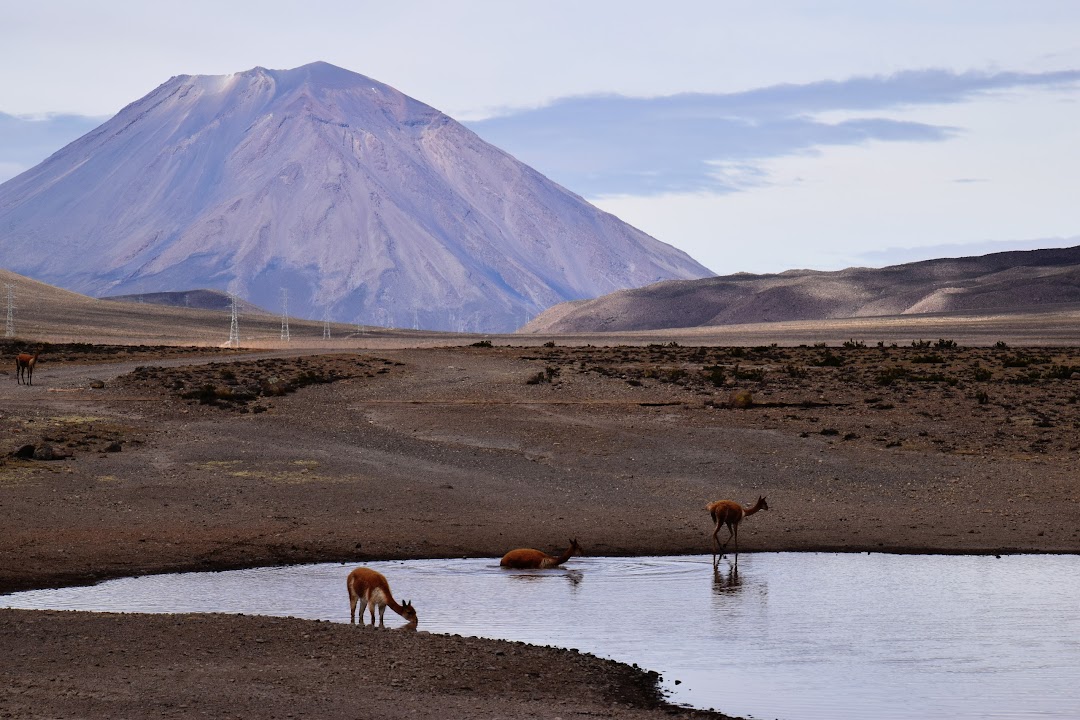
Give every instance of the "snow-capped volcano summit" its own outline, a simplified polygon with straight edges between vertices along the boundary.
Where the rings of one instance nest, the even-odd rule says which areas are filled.
[[[712,274],[685,254],[621,222],[485,142],[451,118],[379,82],[324,62],[289,70],[256,69],[226,76],[177,76],[125,108],[106,123],[0,187],[0,266],[52,284],[93,295],[187,290],[202,287],[227,290],[266,308],[279,308],[286,287],[290,314],[341,321],[456,330],[508,331],[550,305],[662,280],[697,278]]]

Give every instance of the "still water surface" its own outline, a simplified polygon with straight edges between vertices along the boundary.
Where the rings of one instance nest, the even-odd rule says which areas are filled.
[[[422,630],[509,639],[574,648],[660,671],[672,701],[754,718],[812,719],[865,718],[1080,718],[1080,556],[947,556],[767,553],[741,555],[737,575],[725,559],[714,574],[710,557],[576,558],[562,568],[544,571],[503,571],[494,560],[433,560],[367,563],[387,575],[396,598],[416,603]],[[0,596],[0,606],[135,612],[216,612],[278,615],[348,622],[345,578],[353,565],[321,564],[227,572],[152,576],[112,581],[89,587],[37,591]],[[401,619],[388,610],[387,625],[402,625]]]

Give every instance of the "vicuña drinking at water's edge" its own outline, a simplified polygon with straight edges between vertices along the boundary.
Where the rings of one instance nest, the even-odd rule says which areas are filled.
[[[721,500],[710,503],[706,506],[715,524],[712,536],[714,550],[713,555],[714,566],[729,542],[734,538],[735,546],[735,560],[737,564],[738,552],[738,528],[742,519],[759,511],[760,510],[769,510],[765,496],[760,496],[752,507],[746,508],[734,501],[728,500]],[[721,545],[718,539],[718,533],[725,524],[729,530],[729,538]]]
[[[521,548],[509,551],[502,558],[500,562],[501,567],[513,569],[544,569],[553,568],[563,564],[572,556],[583,554],[581,549],[576,539],[571,539],[569,547],[558,557],[552,556],[535,549]]]
[[[408,629],[416,629],[418,622],[418,617],[415,609],[409,601],[400,604],[394,600],[387,579],[382,573],[361,566],[352,571],[346,580],[350,601],[350,622],[355,623],[357,602],[362,600],[364,604],[360,611],[360,624],[364,625],[365,608],[371,613],[372,627],[375,627],[375,610],[378,606],[379,616],[379,627],[385,627],[383,617],[387,606],[406,620]]]

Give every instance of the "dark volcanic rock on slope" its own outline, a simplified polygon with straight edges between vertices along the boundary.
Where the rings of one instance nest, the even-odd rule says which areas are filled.
[[[590,300],[566,303],[548,310],[524,328],[525,332],[546,333],[645,330],[779,321],[810,320],[966,311],[1000,311],[1066,303],[1080,303],[1080,246],[1070,248],[998,253],[975,257],[931,260],[876,269],[852,268],[834,272],[796,270],[770,275],[739,274],[689,281],[662,282],[644,288],[621,291]]]
[[[171,307],[184,307],[211,310],[229,311],[231,304],[231,299],[228,293],[212,290],[198,289],[185,291],[106,296],[100,299],[109,301],[161,305]],[[237,301],[238,311],[245,313],[257,313],[268,314],[268,311],[245,301]]]
[[[0,267],[61,287],[95,296],[178,291],[201,287],[228,291],[263,308],[281,308],[281,288],[289,289],[289,310],[294,316],[431,329],[496,331],[517,328],[527,317],[554,304],[663,280],[704,277],[712,274],[685,254],[605,213],[484,141],[448,116],[381,83],[323,62],[289,70],[256,69],[228,76],[176,76],[39,165],[0,186]]]

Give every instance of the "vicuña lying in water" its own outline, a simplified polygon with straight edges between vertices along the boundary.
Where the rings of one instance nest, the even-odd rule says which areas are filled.
[[[416,629],[418,622],[417,612],[409,601],[399,605],[393,598],[386,578],[381,573],[361,566],[352,571],[346,580],[350,601],[350,622],[355,624],[357,601],[362,601],[360,613],[360,624],[365,625],[364,615],[365,609],[371,613],[372,627],[375,627],[375,610],[378,606],[379,616],[379,626],[384,628],[383,616],[387,605],[407,621],[407,628]]]
[[[761,510],[769,510],[765,496],[759,496],[757,502],[751,507],[745,508],[735,501],[727,500],[721,500],[710,503],[706,506],[715,524],[712,537],[714,552],[714,565],[718,562],[717,554],[722,554],[728,543],[734,538],[736,563],[738,555],[738,527],[742,519]],[[729,530],[729,538],[721,545],[718,539],[718,534],[721,528],[726,525]]]
[[[525,548],[513,550],[505,554],[501,560],[500,565],[505,568],[518,569],[544,569],[556,567],[564,563],[572,556],[582,554],[582,551],[576,539],[572,539],[567,550],[557,557],[542,552],[538,550]]]

